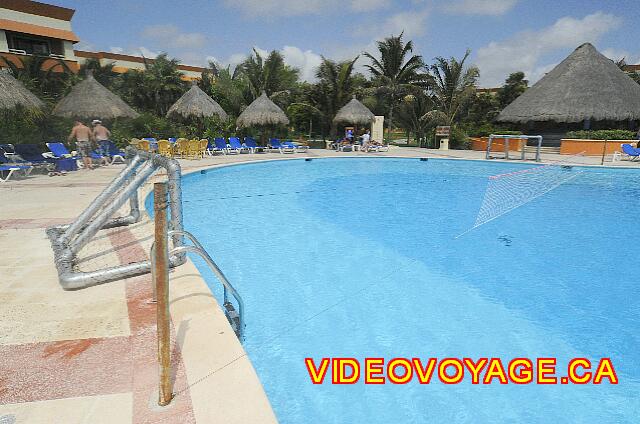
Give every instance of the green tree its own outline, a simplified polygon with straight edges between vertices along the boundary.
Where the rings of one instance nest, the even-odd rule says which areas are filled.
[[[421,148],[426,146],[429,130],[433,128],[434,124],[433,120],[423,119],[424,116],[434,108],[434,103],[432,98],[423,91],[419,91],[415,94],[411,94],[404,97],[398,108],[397,118],[401,126],[409,131],[414,133],[416,141]]]
[[[479,76],[479,71],[477,67],[465,67],[465,63],[471,53],[468,49],[463,58],[459,60],[455,58],[446,59],[442,57],[437,57],[434,64],[430,67],[433,80],[433,91],[436,109],[446,118],[446,125],[452,125],[456,120],[462,108],[466,107],[475,96],[476,88],[476,82]]]
[[[199,83],[200,88],[204,91],[220,104],[223,109],[232,117],[237,117],[247,105],[243,93],[245,87],[245,83],[240,74],[238,67],[231,73],[230,66],[223,68],[216,63],[210,62]]]
[[[0,55],[0,64],[9,69],[13,76],[25,85],[25,87],[45,101],[54,102],[64,95],[73,84],[76,78],[71,70],[64,60],[52,58],[45,56],[34,55],[17,58],[17,64]]]
[[[521,71],[517,72],[511,73],[505,81],[504,85],[498,90],[497,97],[499,103],[499,107],[502,109],[506,107],[527,90],[528,86],[528,80],[525,79],[525,74]]]
[[[263,91],[274,100],[279,96],[290,93],[290,90],[294,88],[299,76],[299,70],[289,66],[284,63],[284,59],[281,53],[275,50],[271,51],[265,59],[256,49],[253,49],[253,53],[239,65],[238,71],[245,79],[247,96],[247,100],[252,101],[261,95]]]
[[[109,89],[113,89],[116,81],[120,74],[114,71],[114,63],[112,62],[102,65],[98,58],[90,58],[80,66],[79,75],[84,78],[91,72],[94,78],[100,83]]]
[[[337,62],[323,57],[320,65],[316,71],[317,82],[309,94],[311,104],[315,107],[322,117],[324,128],[330,128],[330,137],[335,137],[337,132],[337,125],[332,121],[338,110],[350,100],[353,94],[354,86],[354,77],[353,72],[354,66],[359,57],[359,55],[352,60]]]
[[[395,108],[404,95],[409,94],[417,88],[426,86],[428,81],[427,75],[420,71],[425,67],[421,55],[413,55],[413,41],[404,42],[402,33],[398,36],[392,36],[377,42],[378,58],[368,52],[363,54],[372,62],[366,66],[377,83],[379,90],[388,100],[388,138],[393,125],[393,113]]]
[[[188,84],[182,80],[183,74],[179,71],[178,66],[180,62],[176,59],[172,59],[168,58],[167,54],[163,53],[151,61],[144,59],[145,70],[142,74],[142,85],[138,87],[139,92],[135,95],[140,99],[144,99],[145,106],[144,109],[153,112],[159,116],[164,116],[170,107],[188,88]]]

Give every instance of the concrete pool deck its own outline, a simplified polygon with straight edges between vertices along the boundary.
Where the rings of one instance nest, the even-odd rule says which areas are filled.
[[[3,278],[0,284],[0,423],[210,423],[271,423],[277,420],[251,363],[201,276],[190,261],[171,273],[171,301],[174,384],[175,399],[168,408],[157,407],[157,377],[155,305],[147,303],[151,296],[151,277],[147,275],[72,292],[61,290],[50,245],[45,233],[46,227],[71,222],[124,166],[116,165],[92,171],[78,171],[63,177],[31,176],[10,181],[1,185],[2,203],[0,210],[0,271]],[[142,221],[132,226],[103,231],[81,254],[80,267],[86,269],[136,261],[147,256],[153,233],[152,223],[145,213]],[[276,153],[209,157],[201,160],[180,160],[184,173],[238,162],[309,157],[436,157],[483,160],[485,153],[473,151],[442,151],[412,148],[394,148],[382,153],[343,153],[312,149],[308,154],[282,155]],[[600,165],[599,157],[586,157],[573,161],[578,164]],[[544,154],[544,162],[563,162],[567,156]],[[640,168],[640,163],[624,161],[604,165]]]

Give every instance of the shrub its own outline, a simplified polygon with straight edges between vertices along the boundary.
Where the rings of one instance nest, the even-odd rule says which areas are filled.
[[[636,133],[629,130],[610,129],[606,130],[591,130],[571,131],[566,134],[565,138],[570,139],[581,139],[604,140],[633,140],[637,138]]]
[[[505,135],[522,135],[522,131],[515,131],[502,128],[489,124],[482,124],[484,125],[476,126],[472,125],[465,128],[466,131],[469,137],[487,137],[492,134]]]

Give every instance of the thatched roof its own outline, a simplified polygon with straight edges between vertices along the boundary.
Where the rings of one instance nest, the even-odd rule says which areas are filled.
[[[26,88],[6,70],[0,70],[0,109],[12,109],[18,106],[24,107],[28,109],[35,109],[42,108],[45,104]]]
[[[93,76],[89,75],[86,79],[74,86],[69,94],[58,103],[53,110],[54,115],[72,118],[89,119],[93,118],[100,119],[113,119],[119,117],[124,117],[135,118],[139,114],[117,96],[95,80]]]
[[[374,118],[374,114],[364,105],[356,99],[355,94],[351,101],[341,108],[337,113],[333,120],[335,122],[344,122],[354,124],[370,124]]]
[[[240,115],[237,120],[237,125],[240,127],[245,127],[280,124],[285,125],[289,124],[289,120],[285,113],[274,103],[269,99],[264,91],[262,95],[252,102]]]
[[[167,117],[177,115],[187,118],[192,116],[199,117],[208,117],[217,116],[225,121],[228,117],[226,113],[218,103],[210,97],[194,83],[190,89],[172,105],[167,114]]]
[[[623,121],[640,119],[640,85],[636,83],[612,61],[601,54],[590,43],[584,43],[538,82],[504,109],[498,116],[497,121],[521,123],[544,121],[567,122],[580,122],[585,120],[600,121],[604,120]]]

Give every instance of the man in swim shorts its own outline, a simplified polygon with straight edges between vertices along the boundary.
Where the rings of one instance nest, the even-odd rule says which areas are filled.
[[[93,129],[92,134],[93,138],[97,144],[99,151],[102,156],[101,160],[101,164],[108,165],[109,163],[108,156],[109,158],[109,142],[111,133],[108,128],[104,126],[100,120],[96,119],[92,120]]]
[[[91,129],[78,120],[74,122],[74,126],[67,140],[70,142],[75,138],[76,142],[77,151],[83,162],[84,168],[89,170],[92,169],[92,160],[90,156],[92,133]]]

